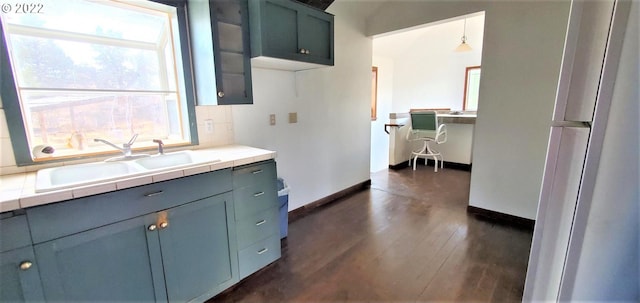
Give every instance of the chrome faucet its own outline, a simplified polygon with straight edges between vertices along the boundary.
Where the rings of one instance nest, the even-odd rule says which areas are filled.
[[[164,154],[163,150],[164,142],[163,144],[162,140],[158,139],[154,139],[152,140],[153,142],[158,144],[158,154],[162,155]]]
[[[106,140],[102,139],[94,139],[95,142],[101,142],[110,146],[122,152],[125,158],[129,158],[132,157],[132,152],[131,147],[137,138],[139,134],[134,134],[132,138],[130,139],[128,143],[124,143],[122,148]]]

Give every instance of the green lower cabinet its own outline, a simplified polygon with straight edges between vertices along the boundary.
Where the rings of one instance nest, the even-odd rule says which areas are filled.
[[[276,163],[271,161],[234,168],[233,174],[235,218],[238,253],[239,274],[241,280],[275,261],[281,257],[279,213],[279,206],[277,194],[276,171]]]
[[[0,302],[40,302],[44,300],[37,263],[34,256],[33,249],[31,246],[20,248],[0,253]]]
[[[166,216],[168,225],[158,230],[163,261],[168,298],[170,302],[199,301],[205,301],[238,281],[237,257],[235,253],[235,222],[229,222],[226,218],[233,218],[232,194],[228,193],[201,200],[168,210]],[[160,218],[165,215],[160,213]]]
[[[148,245],[147,240],[148,232],[146,228],[154,217],[143,216],[42,243],[34,246],[37,261],[39,265],[46,301],[101,301],[105,302],[126,301],[150,302],[167,300],[162,277],[162,263],[158,261],[159,252],[152,242]]]
[[[36,258],[39,264],[46,301],[96,301],[111,302],[120,301],[143,302],[175,302],[204,301],[239,281],[235,243],[235,224],[227,221],[228,214],[233,214],[232,195],[227,193],[189,203],[163,211],[135,218],[35,245]]]
[[[274,160],[233,170],[219,171],[83,198],[26,209],[26,214],[3,213],[0,217],[0,302],[204,302],[233,285],[243,278],[278,259],[281,255]],[[232,192],[232,183],[237,186]]]
[[[250,275],[255,272],[280,258],[281,256],[280,238],[279,233],[273,235],[268,238],[259,241],[247,247],[242,249],[238,252],[239,258],[239,262],[240,278],[242,279]]]

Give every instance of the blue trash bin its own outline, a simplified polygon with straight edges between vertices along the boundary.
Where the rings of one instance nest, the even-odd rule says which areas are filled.
[[[282,178],[277,178],[278,190],[278,194],[280,217],[280,233],[281,239],[287,237],[288,233],[288,204],[289,188]]]

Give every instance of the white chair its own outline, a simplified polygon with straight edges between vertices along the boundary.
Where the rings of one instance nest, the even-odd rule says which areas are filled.
[[[442,124],[438,125],[437,115],[435,111],[420,111],[410,113],[411,117],[411,127],[407,133],[406,141],[409,141],[412,146],[412,150],[410,155],[409,164],[410,165],[413,158],[413,170],[416,170],[416,162],[419,157],[424,157],[426,166],[427,162],[427,157],[432,157],[435,162],[435,172],[438,172],[438,161],[440,161],[440,168],[443,168],[443,159],[442,154],[433,148],[431,144],[436,144],[436,145],[445,143],[447,139],[446,125]],[[414,142],[422,142],[422,147],[419,149],[413,149]]]

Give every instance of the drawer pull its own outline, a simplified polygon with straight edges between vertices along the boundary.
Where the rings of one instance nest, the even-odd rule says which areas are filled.
[[[159,191],[155,192],[146,194],[143,196],[147,197],[151,197],[156,196],[164,193],[163,192],[162,190]]]
[[[155,231],[157,228],[158,227],[154,224],[153,224],[149,226],[148,225],[148,230],[151,231]]]
[[[264,248],[262,249],[258,251],[257,250],[257,254],[261,255],[262,254],[268,251],[268,248]]]
[[[264,192],[260,192],[256,193],[252,196],[257,197],[264,195],[266,193]]]
[[[262,220],[261,220],[255,223],[257,224],[254,225],[258,226],[262,225],[266,223],[266,220],[264,219]]]
[[[263,170],[261,169],[258,170],[254,171],[253,170],[252,174],[258,174],[263,172]]]
[[[168,226],[168,222],[161,222],[159,225],[160,228],[163,229],[167,228]]]

